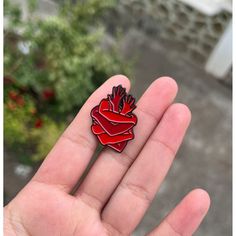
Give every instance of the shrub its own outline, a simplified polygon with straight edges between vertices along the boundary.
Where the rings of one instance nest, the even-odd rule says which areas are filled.
[[[118,73],[130,74],[130,65],[125,64],[115,45],[105,50],[101,45],[106,34],[101,18],[105,12],[115,6],[115,1],[97,0],[79,1],[75,4],[67,3],[59,7],[58,14],[43,20],[30,13],[26,21],[22,20],[22,13],[19,7],[12,4],[7,0],[4,3],[6,23],[4,30],[4,85],[5,89],[4,102],[4,122],[5,142],[7,147],[16,151],[21,156],[30,156],[30,161],[39,160],[45,156],[65,126],[85,101],[91,92],[113,74]],[[30,0],[28,12],[37,9],[37,2]]]

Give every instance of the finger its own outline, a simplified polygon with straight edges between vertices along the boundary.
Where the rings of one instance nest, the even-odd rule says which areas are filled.
[[[118,93],[119,95],[122,90],[120,84],[117,89],[117,95]]]
[[[143,216],[165,176],[181,143],[190,121],[190,113],[188,108],[182,104],[175,104],[170,106],[164,115],[161,121],[149,139],[136,160],[131,167],[119,185],[106,206],[102,214],[102,217],[104,221],[126,235],[133,231]]]
[[[129,89],[130,85],[129,80],[125,76],[117,75],[109,79],[92,94],[80,110],[78,114],[69,126],[64,132],[48,155],[38,171],[32,180],[41,182],[57,186],[68,192],[70,192],[79,179],[86,168],[98,144],[97,138],[93,135],[90,128],[92,123],[91,120],[90,113],[93,107],[99,104],[100,100],[105,97],[111,92],[112,87],[121,84]]]
[[[191,236],[196,230],[207,213],[210,205],[210,199],[208,193],[201,189],[195,189],[188,194],[172,211],[162,222],[161,224],[148,234],[148,236],[177,236],[182,235],[187,236]]]
[[[126,92],[125,88],[120,87],[120,93],[121,97],[123,94],[124,96]]]
[[[130,102],[130,104],[132,107],[135,102],[135,99],[132,99]]]
[[[112,90],[112,94],[115,95],[116,93],[117,87],[113,87]]]
[[[129,142],[127,146],[121,154],[117,153],[112,150],[107,149],[100,155],[82,184],[76,194],[79,197],[84,199],[85,201],[92,198],[96,204],[97,209],[101,209],[107,201],[134,160],[140,151],[153,130],[158,123],[167,107],[171,104],[177,93],[177,86],[174,80],[166,77],[157,80],[149,87],[140,99],[138,103],[137,108],[134,113],[138,116],[138,122],[134,129],[135,139]]]

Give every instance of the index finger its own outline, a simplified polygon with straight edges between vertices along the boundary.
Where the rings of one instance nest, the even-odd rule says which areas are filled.
[[[90,115],[91,109],[98,104],[102,98],[106,97],[111,90],[113,86],[121,85],[129,91],[130,85],[128,78],[122,75],[116,75],[109,79],[92,94],[83,106],[80,111],[69,126],[64,132],[48,155],[36,174],[33,178],[32,181],[42,182],[48,184],[57,186],[67,192],[71,191],[83,173],[92,157],[98,143],[97,139],[90,131],[91,122]]]

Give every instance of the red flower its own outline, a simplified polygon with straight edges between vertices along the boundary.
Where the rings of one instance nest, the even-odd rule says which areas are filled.
[[[18,95],[16,99],[16,103],[21,107],[24,106],[25,102],[24,97],[23,97],[19,95]]]
[[[12,90],[10,92],[9,90],[8,96],[9,96],[11,100],[15,101],[17,105],[21,106],[20,107],[24,106],[25,102],[24,97],[20,95],[16,92]]]
[[[43,123],[42,119],[38,118],[35,122],[35,126],[34,124],[35,128],[41,128],[43,124]]]
[[[50,99],[54,98],[55,94],[53,90],[51,89],[46,89],[48,88],[44,89],[42,95],[45,100],[50,100]]]
[[[15,101],[16,101],[17,97],[18,97],[18,93],[12,90],[10,91],[9,91],[8,95],[10,98],[11,99]]]

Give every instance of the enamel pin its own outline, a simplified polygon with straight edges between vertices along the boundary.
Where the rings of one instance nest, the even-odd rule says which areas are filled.
[[[108,94],[106,98],[102,99],[99,105],[95,106],[91,111],[92,123],[91,129],[94,135],[96,135],[100,143],[105,146],[108,146],[118,152],[122,152],[130,140],[134,139],[133,127],[137,124],[137,119],[136,115],[132,113],[135,108],[135,99],[133,96],[126,93],[126,89],[120,85],[112,88],[112,94]]]

